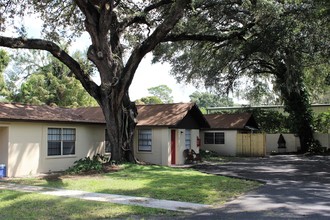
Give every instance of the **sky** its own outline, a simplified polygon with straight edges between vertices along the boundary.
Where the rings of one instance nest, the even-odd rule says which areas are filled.
[[[172,94],[174,102],[189,102],[190,100],[189,96],[196,91],[206,91],[200,86],[202,88],[197,88],[191,84],[187,84],[183,82],[179,83],[170,73],[170,65],[167,63],[159,63],[153,64],[151,63],[152,55],[149,53],[142,61],[139,66],[136,72],[133,80],[129,90],[130,98],[133,102],[134,101],[143,97],[152,95],[148,93],[148,88],[155,87],[161,85],[166,85],[172,90]],[[31,15],[33,16],[26,17],[23,22],[27,30],[28,37],[32,38],[36,38],[40,37],[42,22],[38,17]],[[72,44],[71,49],[72,52],[79,50],[85,50],[90,44],[90,39],[86,31],[83,35]],[[95,77],[94,80],[99,84],[99,77]],[[234,99],[235,102],[240,102],[240,100]],[[12,35],[8,33],[7,35]]]
[[[151,64],[152,57],[153,56],[149,53],[142,61],[139,66],[136,72],[129,90],[130,98],[134,101],[143,97],[152,95],[148,93],[148,88],[155,87],[161,85],[167,85],[172,91],[172,95],[175,103],[182,102],[189,102],[190,100],[189,95],[198,90],[196,87],[190,84],[182,83],[178,83],[174,76],[170,75],[170,65],[167,63],[161,63]],[[86,32],[80,39],[73,43],[72,47],[72,51],[79,50],[83,46],[80,44],[84,44],[84,47],[87,48],[90,42],[89,37]],[[99,79],[94,79],[97,81]]]
[[[138,68],[129,90],[130,98],[134,101],[143,97],[150,96],[148,92],[148,88],[155,87],[161,85],[167,85],[172,91],[172,95],[175,102],[189,102],[190,100],[189,95],[198,90],[192,85],[182,83],[178,83],[174,77],[175,76],[170,75],[170,64],[160,64],[162,63],[153,64],[151,63],[152,55],[147,53],[147,56],[143,59]],[[42,22],[38,17],[32,15],[23,20],[29,37],[36,38],[40,37]],[[81,50],[87,48],[90,44],[90,39],[87,33],[84,33],[81,38],[77,39],[72,45],[71,50],[73,52],[77,50]],[[94,80],[99,84],[99,78],[95,76]],[[10,36],[10,30],[6,35]]]
[[[170,64],[163,64],[159,63],[155,64],[151,64],[151,55],[147,55],[138,68],[129,91],[131,99],[134,100],[150,95],[147,89],[153,87],[165,84],[172,89],[172,95],[174,99],[174,102],[190,102],[189,94],[190,95],[197,90],[193,85],[182,83],[178,83],[174,77],[174,76],[170,75]]]

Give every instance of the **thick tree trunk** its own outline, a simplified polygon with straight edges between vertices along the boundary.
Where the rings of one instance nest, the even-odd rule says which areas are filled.
[[[0,36],[0,45],[11,48],[22,48],[44,50],[48,51],[66,65],[67,65],[89,94],[97,100],[104,113],[110,143],[112,150],[112,160],[121,161],[125,159],[129,161],[134,161],[133,139],[134,129],[136,124],[135,119],[137,112],[135,105],[131,103],[128,95],[128,91],[137,68],[145,55],[156,47],[167,35],[175,26],[179,20],[183,17],[185,10],[190,7],[191,0],[161,1],[154,3],[152,0],[149,5],[134,15],[129,14],[126,18],[122,19],[120,13],[125,17],[125,13],[114,9],[119,5],[114,1],[75,1],[75,3],[85,18],[84,22],[85,26],[85,30],[89,33],[92,43],[87,54],[88,58],[96,67],[100,75],[101,81],[100,87],[93,81],[88,73],[83,70],[81,64],[74,59],[57,45],[53,42],[39,39],[11,38]],[[131,28],[135,29],[135,24],[148,23],[145,19],[156,9],[166,12],[162,21],[156,26],[152,26],[147,30],[153,30],[151,34],[146,37],[142,40],[140,45],[128,50],[131,54],[125,63],[123,57],[124,46],[121,43],[122,35]]]
[[[103,111],[106,121],[106,125],[108,133],[111,150],[111,160],[117,162],[127,161],[130,162],[135,162],[133,143],[134,129],[135,131],[136,123],[137,110],[134,102],[130,102],[127,92],[123,100],[114,94],[108,95],[106,93],[101,96],[103,96],[102,101],[100,105]],[[112,90],[113,94],[117,91]]]
[[[293,66],[296,61],[294,56],[287,55],[286,63],[281,63],[278,67],[276,76],[277,84],[279,87],[284,101],[285,111],[289,113],[289,117],[291,124],[291,130],[299,136],[301,148],[301,152],[304,153],[308,151],[311,144],[315,142],[314,135],[313,137],[314,131],[312,127],[312,119],[313,119],[311,107],[309,101],[309,97],[308,93],[305,88],[304,83],[303,72],[298,70],[297,66]]]
[[[302,89],[298,92],[294,92],[294,93],[289,95],[289,96],[285,102],[285,110],[290,114],[289,118],[292,124],[293,131],[298,134],[300,140],[301,150],[302,153],[306,153],[311,145],[311,144],[315,142],[313,134],[314,132],[312,126],[312,114],[309,102],[303,98],[305,98],[305,95],[301,94],[307,92]]]

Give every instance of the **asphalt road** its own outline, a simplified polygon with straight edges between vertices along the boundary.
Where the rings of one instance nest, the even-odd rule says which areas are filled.
[[[178,219],[265,219],[330,219],[330,156],[310,156],[283,155],[279,156],[272,156],[264,158],[236,158],[231,162],[221,165],[213,164],[200,165],[195,168],[205,172],[229,176],[258,180],[265,182],[266,184],[256,190],[227,203],[223,206],[214,209],[210,209],[190,216],[179,217]]]

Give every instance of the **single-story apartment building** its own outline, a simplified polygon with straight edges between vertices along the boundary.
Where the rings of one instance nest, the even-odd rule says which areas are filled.
[[[258,125],[255,120],[251,113],[234,113],[230,114],[208,114],[204,115],[211,127],[207,129],[202,129],[201,134],[202,144],[201,148],[207,150],[214,151],[220,155],[229,156],[238,156],[240,152],[238,148],[239,145],[238,140],[238,134],[248,133],[249,134],[254,131],[258,129]]]
[[[102,111],[99,107],[83,108],[74,109],[46,106],[27,105],[11,103],[0,103],[0,164],[6,164],[7,176],[12,177],[34,175],[51,171],[59,171],[64,170],[73,165],[74,161],[87,156],[92,156],[96,154],[106,154],[110,152],[106,146],[105,123]],[[179,103],[175,104],[149,105],[137,106],[138,112],[138,122],[134,138],[135,156],[140,160],[155,164],[167,165],[184,163],[183,151],[187,148],[193,149],[198,152],[199,128],[209,128],[208,123],[198,108],[194,103]]]

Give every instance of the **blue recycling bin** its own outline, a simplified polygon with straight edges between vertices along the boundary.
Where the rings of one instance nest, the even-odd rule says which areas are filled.
[[[6,165],[4,164],[0,164],[0,178],[6,177]]]

